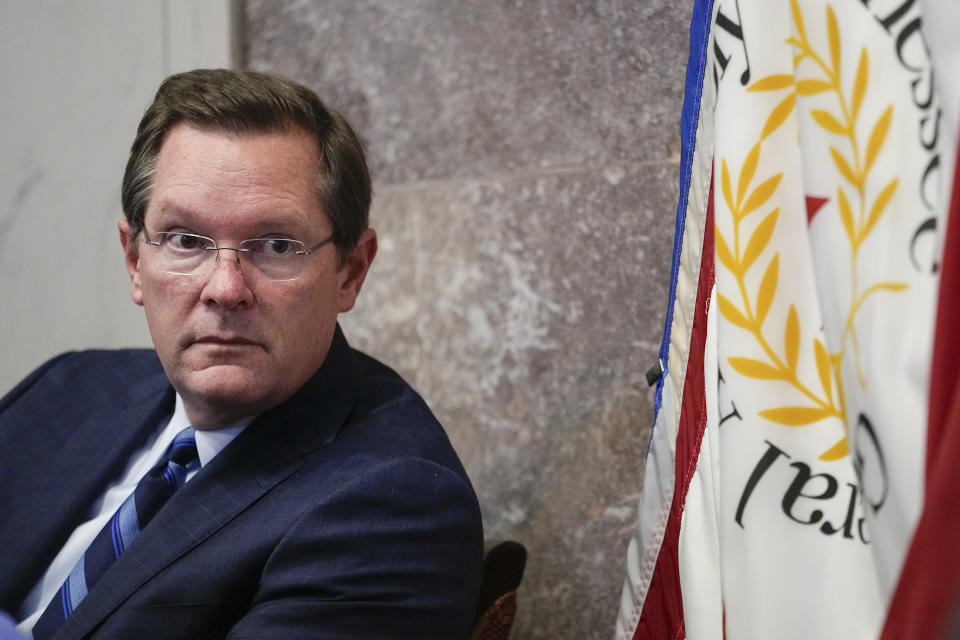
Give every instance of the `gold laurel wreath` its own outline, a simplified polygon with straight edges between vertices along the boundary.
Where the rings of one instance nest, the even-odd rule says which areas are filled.
[[[901,282],[879,282],[860,292],[856,267],[863,242],[875,229],[898,187],[898,178],[891,179],[870,204],[867,199],[866,184],[887,137],[893,117],[893,104],[889,105],[872,128],[864,148],[857,134],[860,111],[869,85],[869,57],[866,47],[862,48],[849,98],[844,92],[841,80],[841,35],[832,5],[826,6],[826,26],[829,49],[829,63],[810,45],[798,1],[791,0],[792,15],[797,35],[786,40],[797,52],[793,60],[794,74],[774,74],[758,80],[746,91],[761,92],[791,89],[790,93],[770,111],[761,133],[740,167],[735,198],[726,158],[721,157],[721,190],[735,227],[731,245],[715,227],[717,259],[735,276],[743,308],[721,294],[717,295],[718,308],[726,320],[752,334],[769,361],[740,357],[727,358],[732,368],[744,377],[786,382],[812,402],[805,406],[786,406],[759,411],[759,416],[779,424],[794,427],[809,425],[834,416],[841,419],[847,431],[843,383],[841,369],[847,343],[851,343],[858,381],[865,389],[866,379],[861,368],[859,343],[854,319],[870,296],[880,291],[902,291],[909,286]],[[813,390],[798,377],[797,368],[801,345],[801,331],[795,305],[790,305],[785,325],[782,356],[766,338],[762,328],[777,291],[779,271],[779,253],[775,253],[767,265],[752,303],[745,281],[747,272],[755,264],[770,242],[778,221],[779,208],[775,208],[762,219],[742,248],[741,223],[771,199],[784,173],[767,178],[751,190],[759,163],[763,141],[779,129],[796,107],[796,95],[807,96],[834,94],[840,114],[823,109],[811,109],[810,116],[820,128],[849,142],[850,157],[832,145],[828,150],[842,180],[837,186],[837,201],[840,218],[851,248],[851,300],[839,352],[829,353],[819,338],[811,340],[821,390]],[[850,454],[846,436],[821,454],[820,460],[838,460]],[[808,59],[820,73],[815,77],[798,78],[801,63]],[[845,190],[851,188],[856,192],[852,206]]]

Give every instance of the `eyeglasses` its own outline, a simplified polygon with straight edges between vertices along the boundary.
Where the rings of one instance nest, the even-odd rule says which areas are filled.
[[[241,253],[246,255],[252,265],[267,278],[276,281],[296,280],[303,267],[302,257],[313,253],[333,241],[333,235],[308,249],[303,242],[283,237],[259,238],[248,239],[240,242],[238,247],[218,247],[213,239],[205,236],[182,232],[157,232],[151,235],[144,229],[145,243],[157,248],[155,255],[157,268],[171,274],[187,276],[208,274],[219,257],[221,250],[235,251],[237,264]],[[216,260],[207,259],[216,254]]]

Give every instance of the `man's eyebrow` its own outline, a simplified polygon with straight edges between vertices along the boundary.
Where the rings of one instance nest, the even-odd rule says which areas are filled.
[[[300,217],[264,213],[251,222],[248,226],[250,237],[257,237],[270,234],[279,234],[302,240],[299,236],[308,233]],[[158,223],[162,225],[174,223],[193,228],[194,227],[212,232],[217,230],[208,227],[216,224],[188,208],[169,202],[161,202],[157,209]]]
[[[170,203],[160,203],[157,209],[157,215],[166,218],[174,218],[180,220],[186,219],[189,222],[197,222],[200,216],[189,209]]]

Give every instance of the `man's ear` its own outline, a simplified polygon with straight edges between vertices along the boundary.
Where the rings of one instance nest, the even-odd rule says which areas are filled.
[[[118,227],[121,244],[123,249],[126,267],[131,279],[131,287],[130,292],[132,300],[137,304],[143,306],[143,296],[141,286],[141,280],[138,245],[137,237],[131,235],[131,229],[127,219],[121,219],[118,223]]]
[[[339,272],[341,276],[339,294],[339,312],[346,312],[353,308],[357,297],[377,251],[377,239],[376,232],[371,228],[367,228],[362,233],[355,247],[350,254],[346,262]]]

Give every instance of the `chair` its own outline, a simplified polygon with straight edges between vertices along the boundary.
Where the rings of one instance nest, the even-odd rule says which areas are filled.
[[[475,618],[470,640],[508,640],[516,613],[516,591],[522,579],[526,563],[527,551],[523,545],[514,541],[506,541],[495,545],[486,552],[484,560],[481,586]]]

